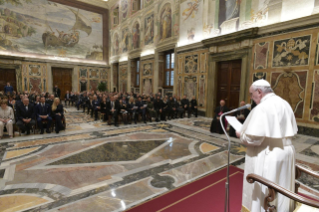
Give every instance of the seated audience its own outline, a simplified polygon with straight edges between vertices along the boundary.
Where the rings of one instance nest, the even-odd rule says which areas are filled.
[[[60,130],[64,130],[64,126],[62,122],[62,121],[64,117],[64,111],[63,106],[60,102],[60,100],[59,98],[55,98],[53,103],[51,107],[52,115],[52,116],[55,120],[55,132],[58,134]]]
[[[46,129],[46,133],[51,133],[50,130],[51,125],[52,123],[51,110],[51,106],[45,103],[45,98],[43,95],[40,100],[40,104],[36,105],[36,115],[38,126],[39,127],[41,131],[40,134],[43,134],[44,132],[43,121],[45,121],[47,122]]]
[[[22,132],[23,134],[26,130],[28,136],[30,133],[30,131],[31,127],[35,125],[35,113],[34,104],[29,103],[29,99],[26,97],[24,97],[23,100],[23,104],[20,104],[17,108],[17,122],[16,124]]]
[[[210,128],[210,132],[213,133],[217,133],[222,134],[223,132],[223,130],[220,124],[220,116],[224,113],[229,111],[229,109],[225,105],[225,101],[223,100],[220,101],[220,106],[216,107],[215,111],[215,115],[212,121]],[[223,122],[225,128],[225,118],[223,118]]]
[[[1,105],[0,110],[0,140],[3,136],[3,131],[5,126],[7,130],[10,137],[11,139],[13,136],[13,126],[14,122],[15,122],[13,109],[7,105],[7,101],[5,98],[4,100],[0,100]]]

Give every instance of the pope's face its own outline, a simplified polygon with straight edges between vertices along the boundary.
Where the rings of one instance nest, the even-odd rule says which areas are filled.
[[[251,98],[257,105],[259,104],[262,98],[262,94],[260,90],[259,89],[255,89],[251,86],[249,90]]]

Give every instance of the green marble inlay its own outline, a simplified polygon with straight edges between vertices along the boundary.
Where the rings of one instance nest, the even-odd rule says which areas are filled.
[[[91,149],[82,152],[60,160],[54,162],[47,165],[61,165],[72,164],[93,163],[106,162],[129,161],[136,160],[157,147],[166,142],[166,140],[149,140],[145,141],[137,141],[121,142],[117,142],[107,143]]]

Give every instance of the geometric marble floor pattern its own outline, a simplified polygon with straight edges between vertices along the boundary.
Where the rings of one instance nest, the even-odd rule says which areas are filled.
[[[90,120],[85,123],[85,115],[73,109],[68,109],[67,130],[59,134],[28,136],[17,138],[1,140],[0,147],[3,151],[0,152],[0,211],[122,211],[179,187],[225,167],[227,160],[227,141],[224,136],[208,133],[207,126],[212,120],[204,117],[185,119],[179,119],[166,122],[131,125],[122,125],[118,128]],[[294,141],[297,154],[297,160],[315,171],[319,171],[319,139],[298,135]],[[239,167],[243,167],[246,148],[235,139],[232,143],[230,160],[232,164]],[[319,183],[305,177],[301,180],[302,186],[315,196],[318,192]]]

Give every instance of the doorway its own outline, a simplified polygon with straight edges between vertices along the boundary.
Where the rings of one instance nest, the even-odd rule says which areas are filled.
[[[66,91],[72,91],[72,73],[73,69],[67,68],[58,68],[52,67],[53,84],[53,88],[56,84],[61,91],[61,96],[59,97],[63,100],[66,93]]]
[[[4,90],[5,85],[6,87],[6,85],[8,81],[13,88],[15,92],[16,90],[17,92],[16,81],[16,74],[15,69],[0,69],[0,77],[1,75],[0,82],[0,90]]]
[[[225,104],[229,109],[233,109],[238,107],[239,105],[240,85],[241,77],[241,68],[242,60],[234,60],[232,61],[226,61],[220,62],[218,63],[217,82],[217,97],[216,106],[219,106],[220,102],[221,98],[225,100]]]

